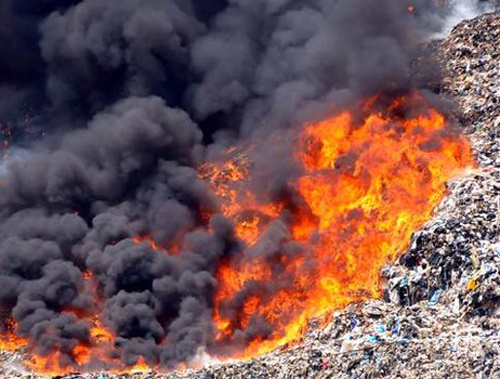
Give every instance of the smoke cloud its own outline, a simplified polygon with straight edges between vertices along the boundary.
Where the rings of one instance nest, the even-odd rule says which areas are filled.
[[[455,26],[464,19],[471,19],[485,13],[494,11],[496,7],[500,6],[500,4],[496,1],[481,1],[459,0],[450,0],[447,5],[447,11],[445,15],[444,24],[441,29],[441,30],[437,35],[437,37],[442,37],[449,33],[452,29]]]
[[[217,213],[218,205],[196,171],[207,155],[231,141],[271,135],[327,114],[334,109],[378,93],[403,93],[419,85],[412,75],[411,66],[414,48],[424,39],[448,25],[440,15],[457,14],[461,6],[442,9],[429,0],[411,2],[417,11],[409,12],[405,1],[329,0],[120,0],[77,0],[25,1],[5,0],[0,8],[0,83],[0,122],[12,130],[12,142],[24,151],[21,159],[7,159],[0,170],[0,308],[18,324],[16,333],[30,340],[35,350],[42,355],[58,349],[63,365],[75,365],[72,348],[90,342],[90,317],[97,315],[117,338],[110,354],[130,366],[143,356],[149,364],[171,367],[190,361],[201,348],[216,349],[211,318],[219,264],[246,248],[235,236],[232,223]],[[280,192],[294,170],[280,162],[276,151],[272,194]],[[286,243],[286,226],[276,224],[268,231],[271,249],[298,249]],[[268,326],[254,322],[242,335],[242,343],[252,336],[266,334]],[[90,272],[96,285],[99,303],[87,279]],[[145,236],[155,241],[161,248],[136,240]],[[256,164],[269,165],[269,157],[259,157]],[[203,209],[213,210],[210,220],[204,217]],[[267,249],[254,254],[273,254]]]

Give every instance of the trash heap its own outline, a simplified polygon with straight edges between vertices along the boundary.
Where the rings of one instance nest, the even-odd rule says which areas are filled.
[[[500,160],[499,156],[500,142],[497,137],[500,136],[500,70],[499,66],[500,56],[500,28],[498,12],[460,23],[442,44],[437,57],[446,71],[446,76],[442,82],[443,90],[448,93],[459,103],[461,120],[469,128],[469,133],[474,141],[478,160],[482,167],[500,167]]]
[[[500,12],[460,23],[447,39],[439,43],[436,54],[445,71],[442,89],[453,97],[460,107],[460,121],[472,140],[479,165],[465,177],[449,183],[449,194],[435,211],[435,217],[413,235],[408,248],[396,263],[382,269],[384,283],[382,299],[353,304],[331,316],[330,320],[312,321],[305,338],[294,346],[288,346],[247,362],[218,364],[201,369],[168,374],[152,373],[113,375],[102,373],[68,375],[64,378],[197,378],[201,379],[230,378],[284,378],[466,378],[500,378],[500,83]],[[22,370],[22,352],[0,352],[0,378],[39,378]]]

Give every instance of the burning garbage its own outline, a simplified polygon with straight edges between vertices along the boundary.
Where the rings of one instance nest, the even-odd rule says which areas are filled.
[[[379,296],[379,272],[382,266],[395,259],[404,248],[411,233],[425,221],[445,193],[445,183],[466,168],[474,165],[467,142],[450,129],[442,115],[433,109],[426,109],[424,99],[415,94],[398,99],[385,110],[374,111],[371,104],[363,104],[365,113],[357,123],[351,114],[345,112],[319,123],[307,126],[298,138],[295,154],[302,171],[290,185],[290,195],[271,201],[259,202],[248,189],[253,177],[246,154],[222,163],[220,168],[203,167],[209,174],[215,193],[222,196],[223,214],[234,222],[237,236],[250,246],[219,267],[217,275],[219,286],[215,299],[215,319],[218,330],[217,342],[230,351],[232,345],[247,344],[246,350],[236,354],[247,358],[297,340],[301,335],[307,321],[338,309],[351,302]],[[241,218],[242,214],[252,214],[256,222]],[[417,113],[413,116],[406,116],[404,108]],[[285,203],[293,198],[299,199],[291,206]],[[267,248],[265,255],[251,252]],[[290,213],[288,224],[284,216],[285,211]]]
[[[27,155],[13,161],[5,154],[0,183],[0,376],[82,378],[148,377],[159,378],[409,377],[438,370],[460,377],[495,377],[498,373],[498,237],[499,177],[494,114],[498,114],[495,79],[498,15],[491,15],[460,25],[437,49],[435,58],[448,70],[456,68],[456,77],[446,73],[438,89],[455,97],[462,114],[425,86],[436,77],[424,64],[418,77],[412,74],[415,48],[441,24],[432,17],[436,2],[383,0],[383,4],[325,1],[299,7],[294,3],[191,2],[188,6],[174,1],[63,1],[41,7],[16,7],[9,1],[0,14],[33,21],[36,27],[5,34],[0,69],[19,86],[13,86],[0,75],[0,92],[8,100],[0,109],[0,125],[8,125],[8,147],[20,145]],[[39,140],[24,138],[13,118],[30,103],[30,124],[48,125]],[[23,42],[30,57],[18,72],[13,62],[22,58],[14,47]],[[470,141],[459,128],[468,129]]]

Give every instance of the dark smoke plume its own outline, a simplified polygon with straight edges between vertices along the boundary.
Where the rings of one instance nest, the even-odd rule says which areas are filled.
[[[208,144],[213,148],[239,138],[269,135],[331,112],[333,105],[344,105],[379,92],[402,93],[419,85],[411,75],[412,51],[422,39],[438,30],[442,17],[432,1],[413,1],[416,12],[410,13],[402,0],[189,0],[26,0],[3,0],[0,5],[0,122],[11,129],[14,143],[29,150],[24,158],[6,162],[0,185],[0,305],[2,313],[18,322],[17,334],[28,339],[40,355],[59,350],[63,364],[75,365],[70,351],[78,344],[90,342],[89,324],[75,314],[94,315],[97,311],[116,338],[113,354],[128,366],[142,356],[148,363],[168,367],[190,361],[201,348],[214,350],[211,320],[217,265],[245,247],[234,237],[231,222],[216,214],[206,221],[199,210],[218,208],[195,169],[204,161]],[[92,273],[103,306],[98,310],[84,275]],[[274,172],[282,172],[273,191],[279,192],[291,170],[277,163]],[[267,331],[267,325],[252,324],[241,339]],[[148,235],[163,248],[159,249],[131,239]],[[278,224],[269,234],[287,235]],[[171,253],[172,245],[180,246],[180,253]]]

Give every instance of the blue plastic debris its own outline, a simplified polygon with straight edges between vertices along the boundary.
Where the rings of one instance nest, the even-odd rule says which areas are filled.
[[[430,301],[431,304],[436,304],[439,300],[440,295],[442,291],[443,290],[437,289],[432,295]]]
[[[383,325],[377,325],[375,329],[377,332],[382,333],[386,332],[386,327]]]
[[[401,282],[401,286],[407,286],[409,282],[407,277],[403,277],[405,278],[402,278]]]
[[[378,339],[379,338],[375,335],[370,335],[368,338],[368,342],[373,344],[376,343],[377,343]]]
[[[399,334],[400,328],[400,324],[398,320],[396,320],[395,324],[392,330],[392,334],[397,335]]]
[[[351,318],[351,322],[350,324],[351,330],[355,328],[358,324],[359,323],[357,317],[355,316]]]
[[[409,346],[410,342],[410,340],[406,338],[402,338],[399,342],[403,347],[407,348]]]

